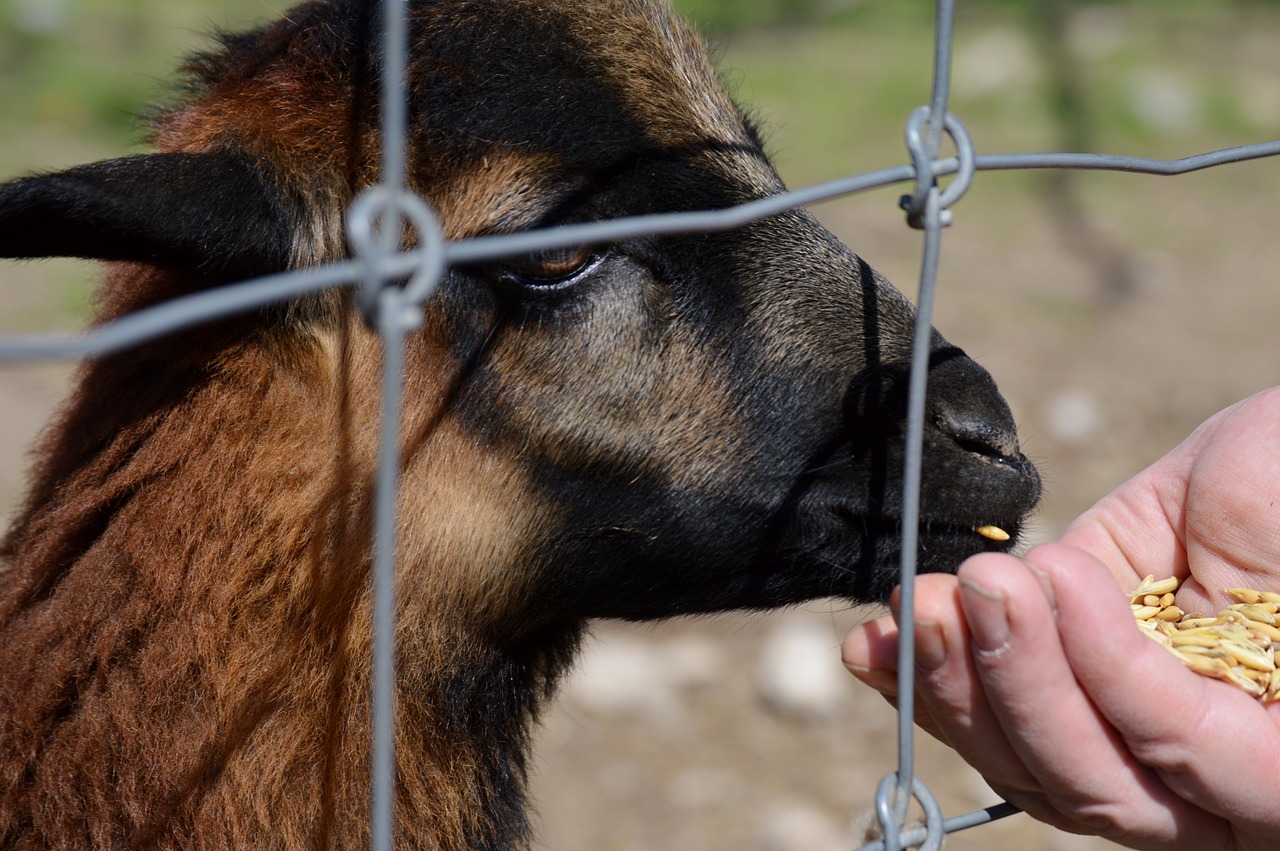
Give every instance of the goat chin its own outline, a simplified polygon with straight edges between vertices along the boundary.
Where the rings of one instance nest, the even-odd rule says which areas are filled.
[[[407,344],[399,538],[398,831],[410,848],[518,848],[529,835],[523,801],[530,730],[591,617],[659,618],[687,612],[767,608],[821,596],[881,599],[893,585],[900,520],[905,368],[914,313],[907,300],[803,211],[789,212],[726,233],[656,237],[449,269]],[[3,544],[0,615],[0,847],[347,848],[367,841],[370,515],[382,349],[343,292],[332,292],[170,336],[83,365],[71,396],[37,448],[28,499]],[[450,239],[626,215],[724,207],[782,191],[755,129],[724,92],[699,40],[658,3],[647,0],[413,0],[408,185],[433,205]],[[154,118],[155,152],[0,184],[0,257],[90,256],[111,263],[99,290],[100,321],[227,282],[343,258],[342,212],[358,191],[378,181],[378,17],[372,2],[316,0],[253,33],[230,36],[183,67],[183,102]],[[1011,547],[1040,490],[1035,471],[1020,453],[1009,411],[987,372],[935,334],[926,432],[921,549],[925,569],[949,569],[970,553]],[[974,531],[987,525],[1009,531],[1007,542]]]

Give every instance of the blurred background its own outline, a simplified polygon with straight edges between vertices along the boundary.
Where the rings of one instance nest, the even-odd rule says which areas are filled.
[[[1280,160],[1264,160],[1178,177],[1056,172],[980,173],[944,235],[936,325],[993,371],[1020,421],[1025,447],[1046,473],[1047,497],[1032,537],[1051,539],[1081,510],[1169,449],[1214,411],[1280,381],[1280,241],[1276,224]],[[880,777],[895,768],[894,713],[843,673],[837,649],[848,626],[878,613],[827,602],[773,615],[736,616],[647,626],[602,624],[541,737],[534,783],[541,849],[646,849],[801,851],[852,848]],[[1280,2],[1232,0],[963,0],[959,4],[951,111],[967,123],[978,152],[1088,151],[1170,158],[1280,137]],[[929,101],[934,4],[921,0],[683,0],[679,4],[713,40],[728,84],[761,121],[782,176],[794,187],[906,162],[901,129],[912,108]],[[0,178],[139,151],[137,115],[170,95],[163,82],[184,53],[205,46],[211,28],[243,28],[280,15],[286,0],[0,0]],[[96,272],[87,264],[61,261],[0,265],[0,331],[68,329],[83,323]],[[822,205],[814,211],[854,249],[911,296],[916,292],[921,234],[905,227],[894,187]],[[63,392],[69,365],[35,364],[0,367],[0,498],[10,505],[21,487],[25,448]],[[952,816],[996,801],[981,779],[924,736],[917,770]],[[950,837],[948,849],[1093,849],[1108,843],[1061,834],[1018,816]]]

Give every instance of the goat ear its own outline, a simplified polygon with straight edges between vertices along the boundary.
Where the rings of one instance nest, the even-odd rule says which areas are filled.
[[[210,283],[225,283],[285,269],[290,258],[290,229],[280,193],[246,156],[228,152],[207,154],[179,153],[143,155],[96,163],[0,184],[0,257],[15,258],[66,257],[151,263],[191,270]]]

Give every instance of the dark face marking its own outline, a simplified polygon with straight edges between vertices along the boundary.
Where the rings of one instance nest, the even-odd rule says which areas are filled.
[[[413,379],[419,383],[406,479],[432,494],[465,493],[437,524],[427,500],[414,500],[405,570],[425,571],[456,590],[477,574],[487,587],[506,583],[547,621],[602,615],[653,617],[677,612],[779,605],[817,596],[883,597],[896,570],[906,357],[914,312],[906,300],[805,212],[791,212],[727,233],[643,238],[592,249],[558,275],[529,275],[544,257],[451,270],[429,308]],[[657,2],[456,2],[412,3],[410,183],[434,205],[450,238],[638,214],[724,207],[782,191],[753,130],[720,86],[699,42]],[[364,2],[304,3],[285,20],[252,35],[225,38],[222,49],[192,60],[189,102],[158,120],[156,140],[163,150],[243,163],[279,194],[273,214],[290,249],[287,264],[305,265],[342,255],[340,213],[356,192],[378,179],[377,23]],[[1035,473],[1018,452],[1009,412],[983,370],[936,336],[924,492],[923,569],[949,569],[970,553],[999,546],[972,531],[989,522],[1015,533],[1039,494]],[[346,308],[336,302],[323,310],[290,314],[306,336],[324,341]],[[469,482],[463,458],[484,459],[485,483]]]
[[[594,263],[567,286],[525,291],[510,285],[513,264],[454,270],[439,292],[428,331],[457,381],[442,421],[508,465],[506,493],[522,493],[497,514],[519,518],[521,543],[489,557],[489,585],[504,572],[546,620],[605,615],[652,617],[687,611],[782,605],[817,596],[884,597],[897,571],[905,373],[913,311],[905,299],[805,213],[796,211],[730,233],[641,239],[600,248]],[[650,6],[512,2],[427,4],[415,9],[417,56],[412,69],[412,182],[439,209],[446,233],[454,237],[646,213],[723,207],[782,191],[751,129],[720,87],[699,46],[678,24]],[[1011,417],[986,373],[938,337],[926,465],[922,569],[951,569],[968,554],[999,546],[972,531],[993,522],[1015,533],[1039,493],[1035,474],[1017,452]],[[990,434],[980,441],[958,434],[946,411],[973,408]],[[466,546],[445,550],[476,553],[493,524],[477,521]],[[422,452],[423,469],[439,463],[440,452]]]
[[[791,213],[729,233],[644,239],[606,247],[590,272],[553,292],[504,292],[493,270],[460,271],[445,293],[492,291],[483,350],[456,401],[459,420],[499,453],[520,459],[554,527],[529,557],[542,573],[537,608],[548,618],[592,616],[654,617],[678,612],[781,605],[817,596],[884,597],[897,570],[906,357],[913,313],[904,299],[805,213]],[[641,34],[648,21],[622,22],[623,37],[577,38],[582,22],[555,22],[555,12],[493,29],[494,38],[442,63],[472,70],[448,82],[452,97],[427,84],[421,110],[456,149],[488,140],[494,160],[506,146],[554,166],[562,188],[541,212],[533,204],[497,227],[724,206],[776,193],[781,187],[743,119],[696,56],[662,57],[663,68],[681,67],[681,75],[614,72],[640,63],[637,45],[684,44],[667,33]],[[1036,474],[1017,452],[1011,417],[985,371],[938,337],[927,447],[922,570],[951,569],[965,556],[998,546],[973,532],[989,521],[1015,532],[1038,495]],[[488,114],[469,116],[455,136],[447,104],[479,98],[497,104],[544,104],[554,90],[558,109],[538,110],[516,128]],[[986,438],[965,438],[947,419],[959,407],[984,422]],[[522,26],[538,32],[536,51],[502,39]],[[521,15],[519,4],[500,14]]]

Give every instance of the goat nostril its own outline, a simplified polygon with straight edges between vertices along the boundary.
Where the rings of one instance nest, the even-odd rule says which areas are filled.
[[[935,421],[938,428],[963,450],[998,461],[1016,458],[1020,453],[1017,438],[1011,423],[1007,425],[993,423],[970,411],[943,410]]]
[[[961,449],[990,460],[1012,463],[1021,457],[1013,416],[991,377],[983,368],[956,348],[943,346],[932,356],[936,362],[929,375],[928,415],[934,428]]]
[[[962,449],[968,452],[989,458],[996,461],[1004,461],[1008,457],[1009,453],[999,451],[995,447],[976,441],[964,439],[955,439],[955,443]]]

